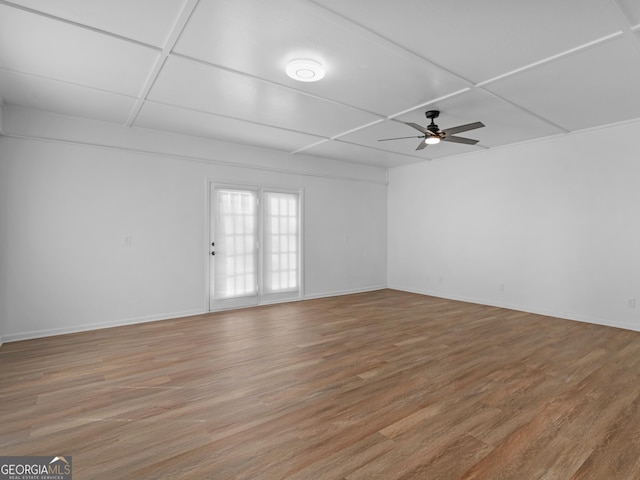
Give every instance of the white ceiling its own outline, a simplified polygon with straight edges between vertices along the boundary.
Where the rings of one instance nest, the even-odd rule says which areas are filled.
[[[636,0],[485,0],[481,2],[464,0],[151,0],[0,0],[0,97],[3,102],[138,127],[168,131],[384,167],[392,167],[640,118],[640,2]],[[481,120],[487,127],[462,134],[480,141],[474,146],[444,142],[415,152],[419,139],[378,142],[381,138],[408,136],[418,134],[402,122],[428,123],[423,112],[434,108],[442,111],[437,123],[444,128]],[[286,77],[283,69],[288,60],[303,57],[315,58],[326,66],[326,77],[318,83],[300,83]]]

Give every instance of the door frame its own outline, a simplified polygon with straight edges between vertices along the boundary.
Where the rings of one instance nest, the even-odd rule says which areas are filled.
[[[204,240],[205,263],[204,276],[204,304],[206,313],[262,305],[304,300],[305,285],[304,280],[305,262],[304,247],[305,217],[304,188],[269,184],[268,183],[254,184],[242,181],[226,180],[221,180],[210,177],[206,177],[205,183]],[[211,299],[211,252],[212,248],[210,244],[212,228],[212,192],[215,187],[252,190],[258,192],[259,203],[258,208],[258,240],[260,244],[258,251],[258,288],[257,303],[245,306],[237,306],[215,307]],[[264,206],[262,200],[264,191],[297,194],[299,211],[298,238],[299,265],[298,274],[299,287],[297,296],[290,296],[286,291],[283,295],[278,293],[265,295],[263,289],[263,251],[262,244],[264,232],[263,219],[263,213]]]

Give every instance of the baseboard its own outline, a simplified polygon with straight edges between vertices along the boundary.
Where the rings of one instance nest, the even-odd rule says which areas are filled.
[[[402,291],[452,300],[514,310],[563,319],[636,331],[640,331],[640,326],[625,322],[621,322],[565,312],[556,312],[529,306],[489,301],[479,298],[447,294],[437,291],[415,289],[398,285],[375,285],[362,288],[324,292],[304,295],[303,300],[308,300],[324,298],[376,291],[388,288]],[[100,323],[88,324],[84,325],[10,334],[0,337],[0,346],[5,342],[11,342],[79,332],[171,319],[204,314],[209,312],[202,310],[189,310],[191,311],[176,312],[169,314],[140,317]]]
[[[304,295],[303,300],[309,300],[322,298],[326,298],[338,296],[362,293],[385,289],[388,287],[385,285],[378,285],[374,286],[371,286],[358,289],[343,290],[337,291],[328,292],[324,292],[308,295]]]
[[[624,322],[616,321],[612,321],[607,319],[603,319],[596,317],[592,317],[584,315],[580,315],[571,313],[564,313],[561,315],[553,315],[553,316],[564,319],[581,322],[594,324],[616,328],[635,331],[640,331],[640,326],[635,324]]]
[[[173,319],[197,315],[201,315],[208,312],[201,310],[189,310],[191,311],[175,312],[170,314],[158,315],[153,315],[106,322],[87,324],[77,326],[48,329],[4,335],[4,342],[11,342],[68,334],[114,327],[144,323]]]
[[[438,291],[420,290],[394,285],[390,285],[388,288],[402,291],[452,300],[507,309],[567,320],[593,324],[635,331],[640,331],[640,325],[616,321],[567,312],[557,312],[524,305],[513,304],[496,302],[478,298],[447,294]]]
[[[149,316],[125,319],[107,322],[87,324],[77,326],[48,329],[4,335],[3,340],[6,342],[12,342],[80,332],[144,323],[205,314],[210,312],[204,310],[189,310],[191,311],[176,312],[169,314]],[[326,292],[310,295],[306,295],[302,298],[279,301],[267,302],[262,303],[261,305],[266,305],[270,303],[281,303],[287,301],[296,301],[345,295],[360,293],[385,289],[387,285],[379,285],[356,289]]]

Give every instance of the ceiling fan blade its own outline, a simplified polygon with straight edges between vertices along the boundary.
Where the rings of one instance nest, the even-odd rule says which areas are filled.
[[[421,141],[417,148],[415,149],[416,151],[421,150],[427,147],[428,145],[425,141]]]
[[[411,122],[403,122],[407,125],[410,126],[415,129],[426,135],[426,134],[430,134],[430,133],[426,128],[419,125],[415,123]]]
[[[447,135],[449,136],[445,136],[440,140],[451,142],[464,144],[473,145],[477,144],[480,141],[463,137],[453,136]]]
[[[467,124],[449,128],[445,129],[444,132],[447,135],[451,135],[475,129],[484,127],[485,125],[481,122],[475,122],[473,123]]]
[[[424,138],[424,134],[423,136],[415,136],[399,137],[393,138],[379,139],[376,141],[382,141],[397,140],[401,139],[420,138]]]

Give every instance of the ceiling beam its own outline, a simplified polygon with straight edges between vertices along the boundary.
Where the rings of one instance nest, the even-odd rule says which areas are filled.
[[[137,45],[156,51],[162,50],[156,46],[143,42],[124,36],[108,31],[60,17],[38,10],[30,8],[5,0],[0,0],[0,5],[3,5],[46,18],[72,26],[86,30]]]
[[[177,17],[162,47],[160,54],[150,72],[142,88],[125,124],[128,127],[132,126],[140,112],[141,109],[147,99],[149,93],[156,81],[168,57],[171,53],[198,4],[199,0],[187,0]]]

